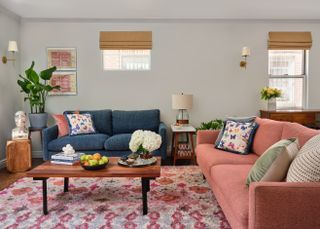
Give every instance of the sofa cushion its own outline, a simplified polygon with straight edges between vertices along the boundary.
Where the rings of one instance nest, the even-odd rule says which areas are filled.
[[[251,149],[253,138],[256,130],[258,126],[257,123],[253,122],[240,122],[229,120],[227,121],[226,121],[221,139],[216,148],[235,153],[242,154],[248,154]]]
[[[153,110],[130,111],[122,111],[116,110],[112,112],[112,116],[113,132],[114,134],[127,133],[133,133],[134,131],[139,129],[144,130],[148,130],[157,132],[159,127],[160,121],[160,112],[157,108]]]
[[[272,145],[282,139],[282,137],[281,139],[284,122],[281,122],[268,119],[262,119],[258,117],[257,117],[255,121],[259,124],[259,127],[256,132],[255,135],[252,149],[256,154],[261,155]]]
[[[214,148],[214,144],[201,144],[196,147],[196,149],[197,161],[203,172],[205,176],[210,176],[210,172],[209,172],[212,166],[224,164],[254,164],[258,157],[255,153],[251,153],[247,155],[242,155],[230,153]]]
[[[210,172],[211,176],[211,181],[212,187],[214,191],[215,196],[222,208],[232,228],[248,228],[249,200],[249,190],[245,183],[249,171],[252,165],[218,165],[213,167],[212,167]]]
[[[110,135],[112,135],[112,111],[108,109],[104,110],[82,111],[78,112],[81,114],[88,113],[91,115],[93,122],[95,126],[96,131],[99,133]],[[74,113],[74,111],[65,111],[64,114],[67,114]]]
[[[66,136],[59,138],[56,139],[48,143],[48,150],[50,151],[54,151],[58,152],[62,151],[62,148],[68,144],[72,145],[75,150],[100,150],[104,149],[104,144],[107,139],[109,136],[105,134],[91,134],[87,135],[84,135]]]
[[[296,157],[291,164],[289,168],[287,177],[287,181],[292,182],[320,182],[320,134],[310,139],[301,149]]]
[[[282,134],[281,138],[284,139],[295,137],[298,138],[300,146],[302,147],[306,142],[314,136],[320,134],[320,131],[306,127],[297,123],[293,123],[285,122],[284,121]]]
[[[273,145],[265,152],[260,156],[251,169],[249,174],[247,178],[246,184],[248,185],[252,182],[257,181],[268,181],[279,182],[284,180],[288,171],[290,164],[297,154],[299,150],[299,144],[297,138],[291,138],[289,139],[283,139]]]
[[[118,134],[112,136],[106,140],[104,146],[106,150],[115,151],[120,150],[124,151],[129,150],[129,142],[131,138],[131,134]]]

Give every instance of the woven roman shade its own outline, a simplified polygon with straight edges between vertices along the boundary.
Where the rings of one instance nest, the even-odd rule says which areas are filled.
[[[100,49],[103,50],[121,50],[142,49],[152,49],[152,32],[150,31],[103,31],[101,32],[100,33]]]
[[[271,50],[298,50],[296,49],[303,50],[308,50],[311,48],[312,44],[312,39],[311,32],[269,32],[268,49]]]

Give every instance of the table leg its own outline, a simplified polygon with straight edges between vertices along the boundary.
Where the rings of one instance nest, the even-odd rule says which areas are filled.
[[[194,147],[193,138],[193,134],[191,133],[189,133],[189,138],[191,145],[191,159],[193,164],[196,164],[196,156]]]
[[[64,179],[64,192],[68,192],[69,183],[69,179],[70,178],[66,177]]]
[[[141,178],[142,188],[142,192],[143,208],[143,215],[144,215],[148,214],[148,210],[147,197],[147,192],[150,191],[150,178]]]
[[[178,152],[178,147],[179,137],[179,133],[174,133],[174,156],[173,165],[177,164],[176,163],[176,159]]]
[[[48,209],[47,194],[47,179],[49,178],[32,178],[35,180],[41,180],[42,182],[42,187],[43,203],[43,214],[46,215],[48,214]]]

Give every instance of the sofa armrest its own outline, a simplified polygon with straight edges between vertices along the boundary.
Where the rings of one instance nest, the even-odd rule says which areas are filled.
[[[211,144],[215,143],[216,140],[220,132],[220,130],[198,130],[197,133],[197,137],[196,144]]]
[[[42,139],[43,155],[43,159],[46,160],[50,160],[50,157],[48,147],[49,142],[50,142],[55,139],[57,139],[58,135],[58,126],[56,125],[49,127],[43,130],[42,133]]]
[[[249,229],[278,228],[288,228],[292,229],[299,228],[320,228],[320,213],[319,209],[320,205],[320,183],[314,183],[310,182],[306,183],[280,182],[253,182],[249,188]]]
[[[161,154],[161,156],[163,160],[166,159],[167,155],[167,126],[162,122],[160,122],[158,132],[162,139],[162,143],[160,148]]]

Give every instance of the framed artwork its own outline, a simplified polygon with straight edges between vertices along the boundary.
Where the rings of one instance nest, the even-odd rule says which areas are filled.
[[[48,68],[55,66],[57,67],[57,71],[76,71],[77,66],[76,59],[77,59],[76,52],[76,48],[47,48],[47,58]]]
[[[60,90],[54,90],[50,92],[49,91],[49,95],[77,95],[77,75],[75,71],[57,71],[53,73],[52,77],[48,83],[52,86],[60,86]]]

